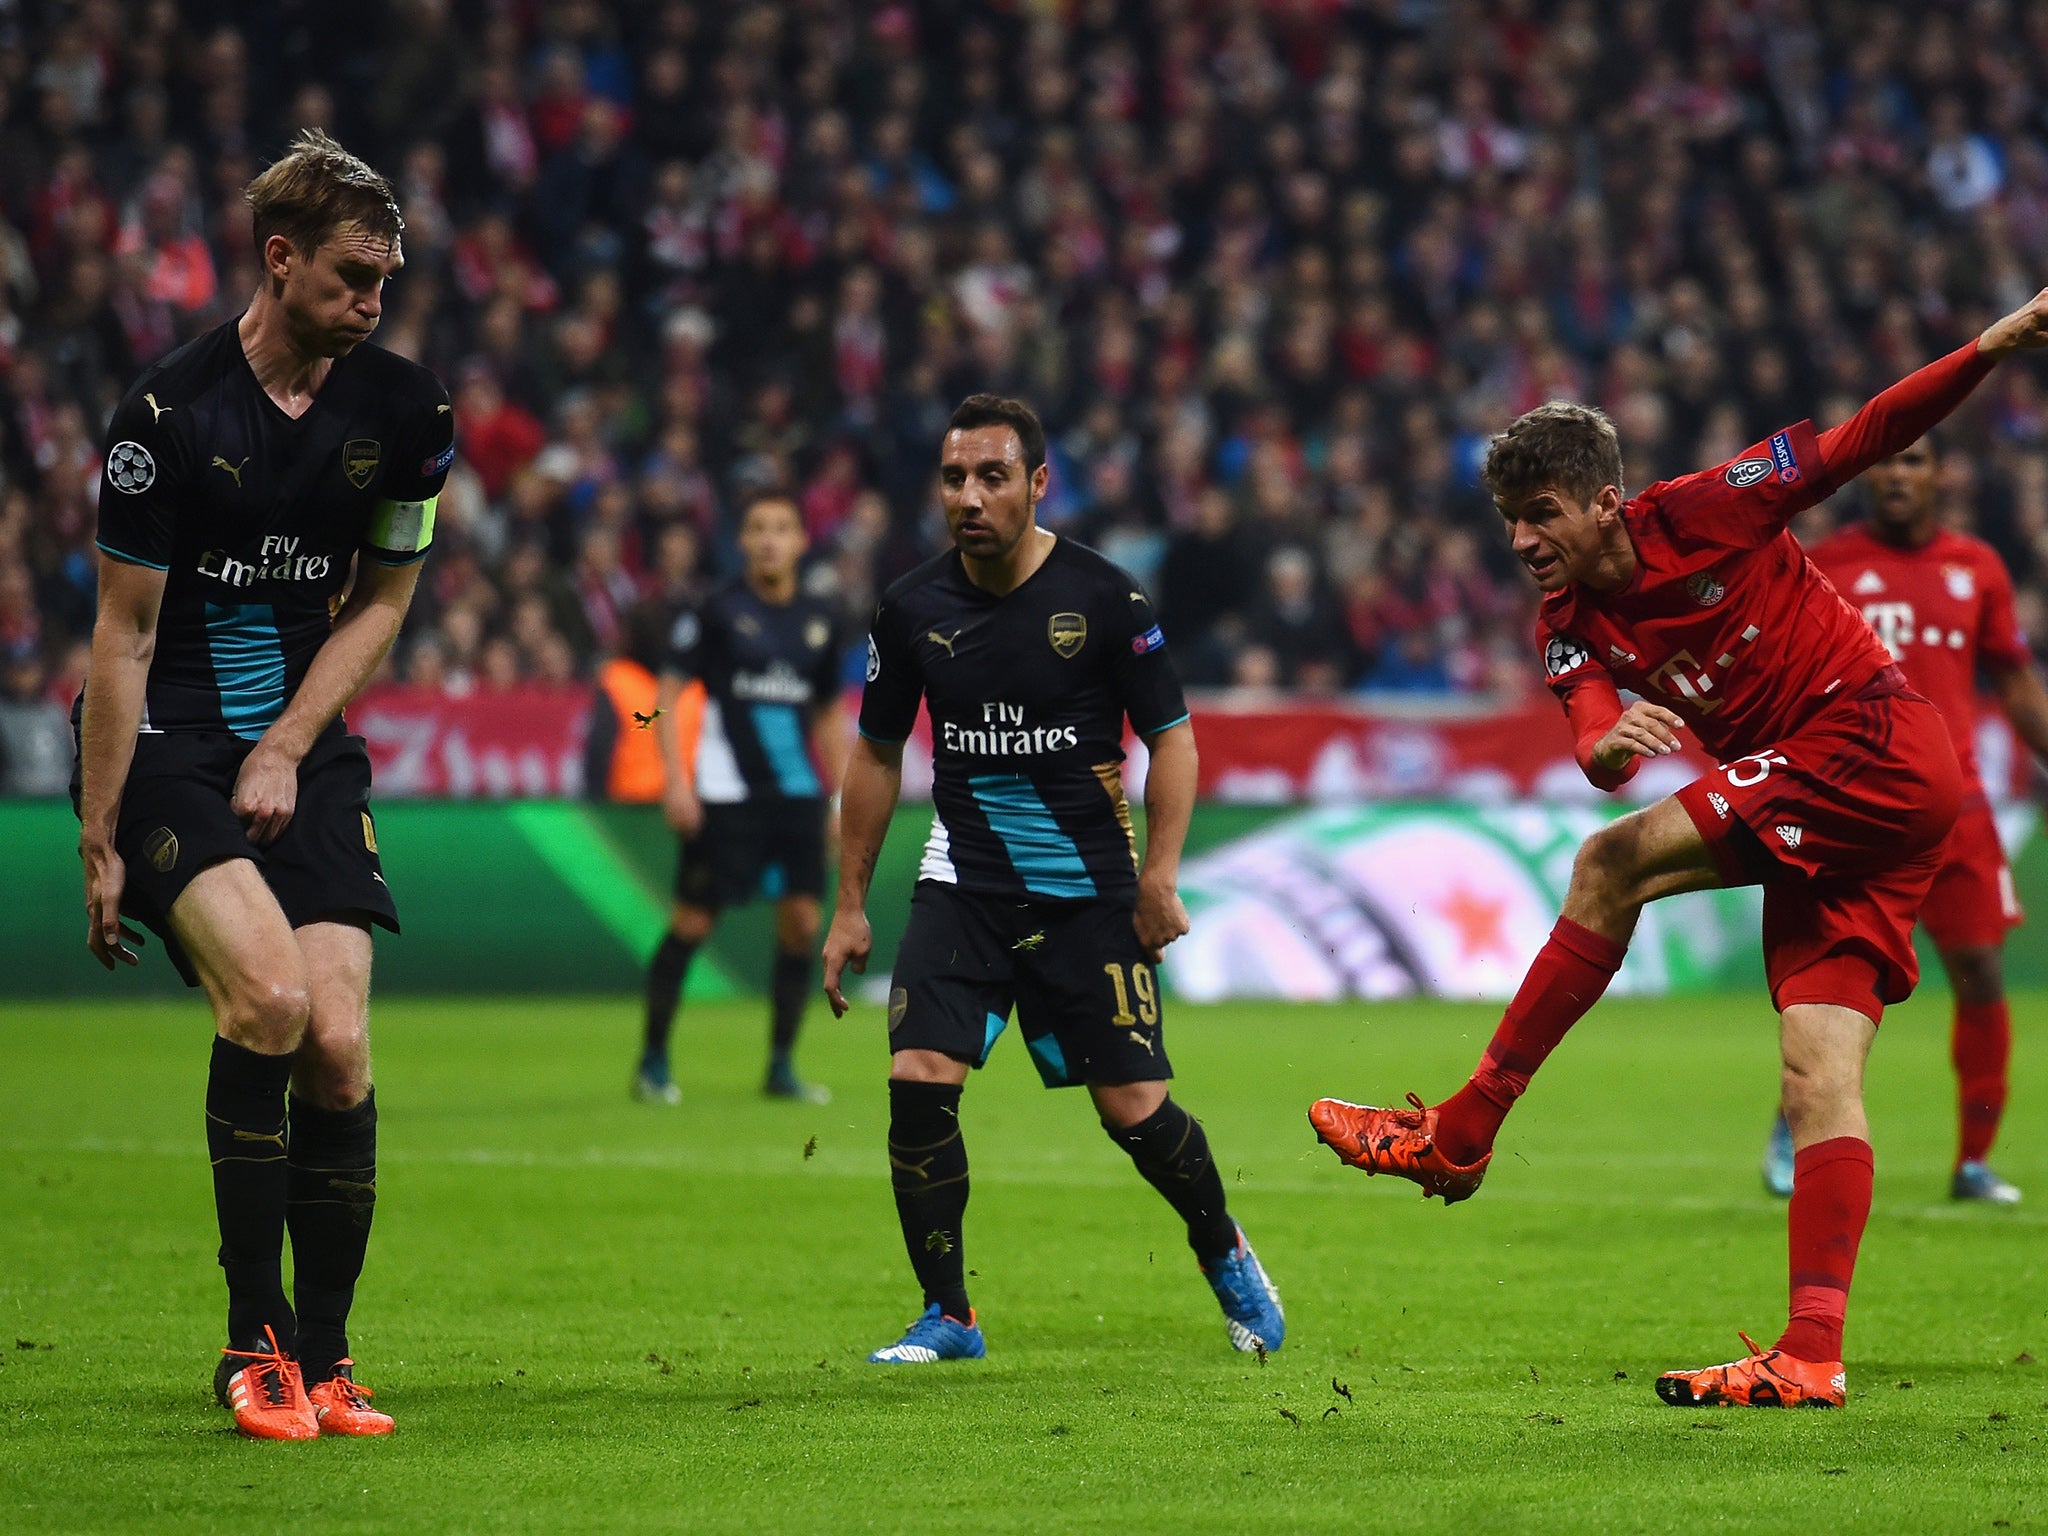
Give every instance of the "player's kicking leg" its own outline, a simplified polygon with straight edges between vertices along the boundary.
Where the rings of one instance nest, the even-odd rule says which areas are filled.
[[[288,1178],[287,1222],[292,1246],[299,1354],[307,1390],[323,1433],[365,1436],[389,1434],[394,1426],[391,1417],[369,1406],[370,1390],[355,1381],[346,1323],[366,1253],[376,1202],[377,1111],[370,1067],[368,1011],[372,948],[368,925],[335,919],[307,924],[294,930],[310,981],[310,1018],[294,1062],[287,1142]]]
[[[297,1359],[296,1319],[282,1287],[281,1262],[288,1202],[287,1090],[310,1013],[310,985],[306,963],[282,910],[251,860],[231,858],[196,874],[170,908],[169,923],[208,996],[217,1025],[208,1078],[205,1119],[220,1239],[219,1257],[229,1292],[228,1343],[215,1378],[216,1396],[234,1410],[237,1427],[256,1439],[311,1439],[320,1432]]]
[[[793,1054],[815,973],[815,957],[821,917],[819,899],[814,895],[794,894],[778,900],[775,913],[776,950],[770,977],[771,1021],[770,1057],[764,1090],[769,1096],[816,1104],[830,1103],[830,1091],[821,1086],[802,1082],[795,1073]]]
[[[1166,1082],[1154,1080],[1113,1085],[1089,1083],[1089,1091],[1107,1134],[1127,1153],[1142,1176],[1163,1196],[1185,1223],[1188,1243],[1224,1313],[1229,1341],[1240,1352],[1270,1352],[1282,1347],[1286,1325],[1279,1295],[1227,1207],[1224,1187],[1201,1123],[1170,1097]]]
[[[1595,1004],[1620,966],[1643,905],[1660,897],[1724,883],[1714,857],[1680,800],[1674,796],[1609,824],[1589,837],[1578,851],[1561,918],[1528,971],[1471,1080],[1452,1097],[1432,1107],[1411,1093],[1407,1109],[1378,1108],[1324,1098],[1311,1107],[1310,1120],[1318,1136],[1345,1162],[1370,1174],[1389,1173],[1410,1179],[1448,1204],[1470,1197],[1483,1180],[1501,1124],[1542,1063],[1573,1025]]]
[[[672,1079],[668,1042],[694,956],[715,930],[717,910],[703,903],[678,899],[672,906],[669,926],[650,961],[646,979],[642,1054],[631,1085],[634,1097],[644,1102],[673,1106],[681,1102],[680,1090]],[[692,843],[685,843],[679,882],[693,872]]]
[[[1950,1053],[1958,1081],[1959,1141],[1950,1194],[1956,1199],[2003,1205],[2019,1204],[2022,1191],[2001,1177],[1986,1162],[1997,1135],[2007,1097],[2012,1034],[2009,1008],[2003,985],[2001,951],[1997,945],[1944,946],[1940,952],[1955,997]]]

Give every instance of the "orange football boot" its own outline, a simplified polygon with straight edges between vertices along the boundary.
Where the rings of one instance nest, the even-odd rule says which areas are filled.
[[[1447,1205],[1469,1198],[1480,1186],[1493,1153],[1489,1152],[1467,1167],[1451,1163],[1434,1145],[1439,1113],[1410,1092],[1410,1109],[1378,1108],[1325,1098],[1313,1103],[1308,1116],[1318,1136],[1345,1163],[1369,1174],[1390,1173],[1418,1183],[1427,1196],[1440,1196]]]
[[[309,1395],[322,1433],[352,1436],[378,1436],[390,1434],[396,1426],[391,1416],[368,1406],[368,1401],[373,1395],[370,1389],[355,1382],[352,1377],[353,1361],[346,1358],[338,1362],[335,1376],[310,1388]]]
[[[217,1372],[216,1391],[221,1402],[232,1409],[237,1429],[249,1437],[276,1440],[309,1440],[319,1437],[320,1426],[304,1386],[300,1365],[282,1351],[271,1328],[263,1329],[269,1348],[256,1350],[223,1349],[225,1379]]]
[[[1656,1380],[1658,1396],[1670,1406],[1843,1407],[1846,1394],[1845,1370],[1841,1362],[1817,1363],[1799,1360],[1778,1349],[1762,1350],[1745,1332],[1738,1335],[1751,1354],[1744,1359],[1698,1370],[1666,1372]]]

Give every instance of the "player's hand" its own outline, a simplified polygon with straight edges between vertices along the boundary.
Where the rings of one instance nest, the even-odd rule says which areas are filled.
[[[125,886],[125,863],[110,846],[88,843],[80,845],[85,872],[86,904],[89,922],[88,945],[96,959],[109,970],[115,969],[117,962],[133,966],[139,964],[139,956],[131,946],[143,943],[141,936],[120,921],[120,905]]]
[[[1158,965],[1166,947],[1190,931],[1190,919],[1173,881],[1148,880],[1141,874],[1133,920],[1136,936],[1149,961]]]
[[[840,988],[843,971],[850,965],[854,972],[864,975],[872,948],[872,931],[864,910],[843,907],[835,912],[823,949],[823,986],[835,1017],[844,1017],[850,1006]]]
[[[692,785],[687,782],[677,782],[668,785],[664,793],[664,814],[668,825],[672,831],[685,838],[696,836],[703,826],[703,806]]]
[[[258,847],[267,847],[282,834],[295,812],[298,783],[298,763],[286,754],[260,742],[246,757],[239,772],[231,802],[232,811],[244,822],[249,840]]]
[[[1619,771],[1634,757],[1652,758],[1677,752],[1682,746],[1676,733],[1685,727],[1683,719],[1672,710],[1640,699],[1628,707],[1617,722],[1595,747],[1592,756],[1595,764],[1606,771]]]
[[[1978,351],[1995,357],[2002,357],[2016,351],[2048,347],[2048,289],[2044,289],[2026,304],[1991,325],[1978,338]]]

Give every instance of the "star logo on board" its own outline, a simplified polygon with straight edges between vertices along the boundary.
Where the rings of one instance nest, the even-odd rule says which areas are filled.
[[[1491,954],[1510,960],[1515,958],[1505,930],[1507,903],[1505,899],[1490,897],[1459,884],[1433,904],[1436,911],[1458,934],[1461,959],[1469,961]]]

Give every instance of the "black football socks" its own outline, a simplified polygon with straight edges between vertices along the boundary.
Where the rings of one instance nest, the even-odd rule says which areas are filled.
[[[294,1055],[262,1055],[217,1035],[213,1043],[206,1097],[206,1126],[221,1244],[218,1253],[229,1291],[228,1334],[234,1348],[260,1346],[265,1325],[275,1330],[279,1346],[290,1352],[295,1346],[294,1317],[282,1286],[281,1265],[287,1198],[286,1096]]]
[[[348,1110],[326,1110],[297,1095],[291,1095],[288,1137],[288,1222],[292,1247],[300,1358],[309,1387],[333,1376],[337,1363],[349,1355],[346,1323],[363,1264],[375,1210],[377,1113],[374,1090],[358,1105]]]
[[[964,1323],[970,1320],[970,1306],[964,1283],[963,1221],[969,1193],[968,1160],[958,1121],[961,1085],[893,1080],[889,1081],[891,1114],[888,1148],[896,1204],[908,1254],[927,1304],[937,1303],[944,1314]]]
[[[813,981],[814,970],[812,956],[808,949],[794,953],[777,949],[773,962],[770,981],[771,1011],[771,1045],[770,1078],[793,1079],[792,1055]]]
[[[643,1062],[667,1065],[671,1029],[687,975],[698,944],[681,938],[671,931],[665,934],[650,963],[646,981],[646,1008]]]
[[[1163,1196],[1186,1223],[1188,1242],[1198,1259],[1206,1263],[1229,1253],[1236,1245],[1236,1227],[1226,1208],[1224,1189],[1201,1124],[1169,1097],[1152,1116],[1130,1127],[1104,1126],[1110,1137],[1129,1154],[1141,1175]]]

